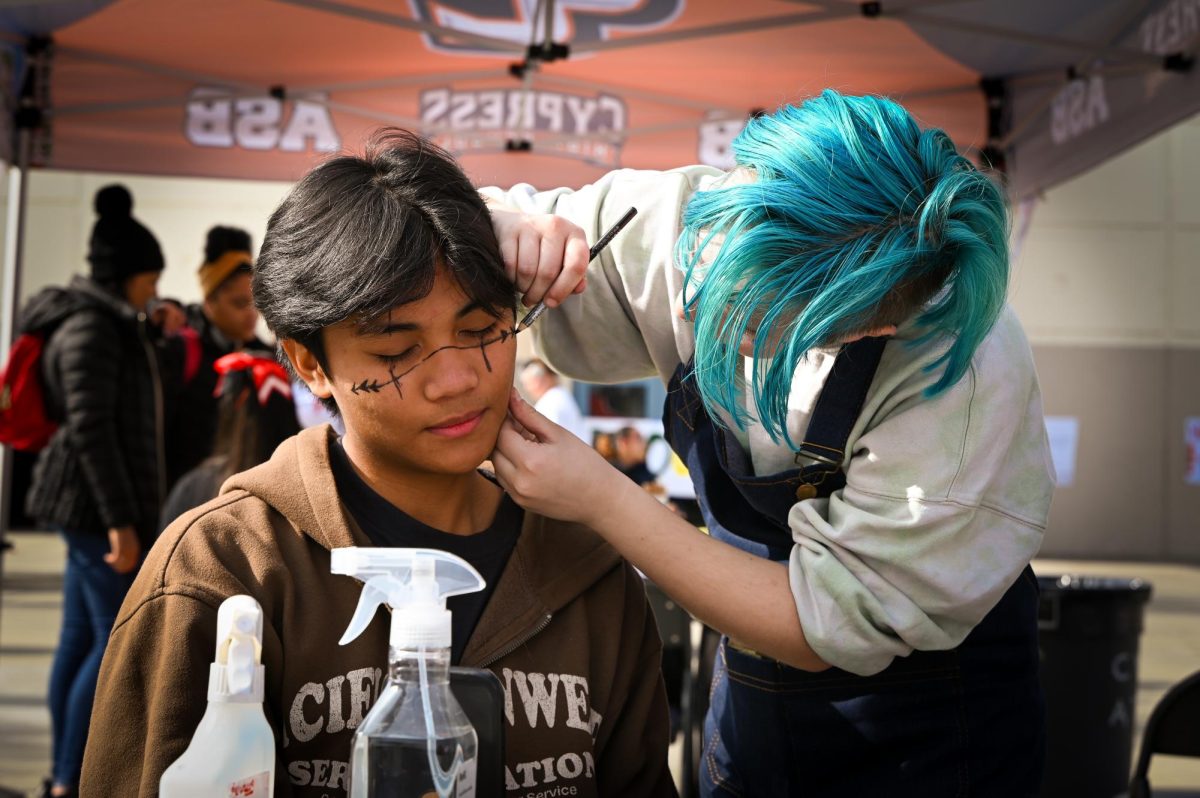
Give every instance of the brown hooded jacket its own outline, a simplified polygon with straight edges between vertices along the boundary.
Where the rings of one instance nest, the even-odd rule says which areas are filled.
[[[248,593],[264,610],[265,713],[276,733],[277,768],[275,796],[346,796],[351,737],[387,680],[388,622],[383,612],[354,643],[337,645],[353,614],[363,586],[355,579],[330,574],[330,548],[372,545],[341,504],[329,463],[330,430],[308,430],[282,444],[268,463],[229,479],[218,498],[176,520],[155,544],[117,618],[100,673],[81,784],[82,796],[154,796],[164,768],[181,755],[205,710],[209,665],[213,658],[217,608],[227,596]],[[676,794],[667,768],[668,717],[660,666],[661,644],[639,575],[591,530],[526,513],[519,540],[465,649],[461,665],[490,668],[505,686],[506,782],[508,796],[651,796]]]

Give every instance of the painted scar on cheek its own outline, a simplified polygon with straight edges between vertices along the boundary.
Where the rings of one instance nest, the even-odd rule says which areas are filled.
[[[506,342],[510,338],[514,338],[520,331],[515,327],[503,330],[493,338],[481,340],[477,343],[468,345],[449,345],[441,347],[431,352],[411,367],[397,374],[394,364],[388,366],[388,379],[381,381],[376,378],[367,378],[351,384],[351,392],[356,395],[363,394],[378,394],[390,386],[395,389],[399,398],[403,400],[402,379],[443,351],[451,349],[464,350],[478,348],[489,373],[493,371],[486,349],[489,345]]]

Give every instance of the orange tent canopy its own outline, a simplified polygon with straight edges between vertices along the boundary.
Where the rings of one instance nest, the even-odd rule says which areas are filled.
[[[968,152],[1007,166],[1015,195],[1027,195],[1061,181],[1200,108],[1200,80],[1192,67],[1200,25],[1194,0],[799,0],[128,0],[19,0],[0,8],[0,30],[6,30],[24,80],[21,103],[35,111],[19,121],[32,136],[31,163],[61,169],[292,180],[333,150],[359,148],[380,126],[399,125],[433,135],[454,151],[479,183],[583,184],[614,167],[663,168],[695,162],[729,165],[731,140],[751,112],[796,102],[825,88],[893,96],[927,125],[942,127]]]
[[[662,168],[696,162],[726,163],[730,140],[750,112],[796,102],[829,86],[847,93],[886,93],[904,102],[925,124],[944,127],[967,149],[986,143],[984,100],[976,73],[939,52],[899,20],[867,20],[853,3],[834,10],[782,0],[622,0],[556,3],[553,41],[568,41],[571,55],[514,76],[530,42],[540,36],[522,2],[413,2],[410,9],[392,0],[341,2],[279,2],[267,0],[122,0],[56,32],[51,65],[51,130],[35,162],[60,169],[294,180],[330,151],[360,147],[375,129],[389,124],[419,129],[448,144],[480,183],[584,184],[613,167]],[[466,13],[479,6],[490,7],[491,17]]]

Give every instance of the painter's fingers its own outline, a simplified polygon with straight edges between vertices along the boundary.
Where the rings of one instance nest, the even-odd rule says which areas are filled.
[[[491,459],[495,474],[502,487],[509,492],[513,477],[516,471],[516,467],[512,460],[500,450],[498,448],[492,452]]]
[[[506,423],[510,424],[519,434],[527,440],[533,442],[537,442],[537,437],[527,429],[509,413],[506,417]]]
[[[544,416],[524,400],[514,388],[510,393],[509,410],[509,415],[512,420],[534,436],[535,440],[542,442],[554,442],[559,440],[563,428]]]
[[[517,291],[524,295],[522,300],[527,307],[532,306],[537,300],[530,301],[530,288],[533,284],[538,274],[541,255],[541,233],[529,223],[521,228],[517,238],[516,269],[514,284]]]
[[[589,260],[589,249],[582,229],[577,228],[569,231],[562,254],[561,269],[546,293],[547,304],[553,308],[573,293],[581,293],[585,285],[585,277]]]
[[[536,274],[523,300],[528,307],[546,299],[548,306],[553,307],[557,302],[548,301],[547,291],[561,272],[567,231],[561,225],[546,224],[542,231]]]

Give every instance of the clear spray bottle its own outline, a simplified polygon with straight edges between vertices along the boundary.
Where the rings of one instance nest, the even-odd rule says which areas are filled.
[[[472,566],[454,555],[433,549],[351,548],[333,550],[331,572],[353,576],[365,582],[357,609],[340,643],[344,645],[358,637],[372,621],[381,603],[392,607],[389,647],[389,678],[386,686],[352,738],[350,798],[422,798],[434,792],[439,798],[474,798],[477,763],[477,735],[450,688],[451,614],[444,605],[448,597],[482,590],[486,583]]]
[[[273,794],[275,765],[275,746],[273,733],[263,713],[264,667],[261,663],[263,624],[262,609],[256,600],[246,595],[236,595],[225,600],[218,609],[216,656],[210,667],[207,708],[186,750],[161,776],[159,791],[160,798],[207,798],[233,796],[240,798],[268,798]]]

